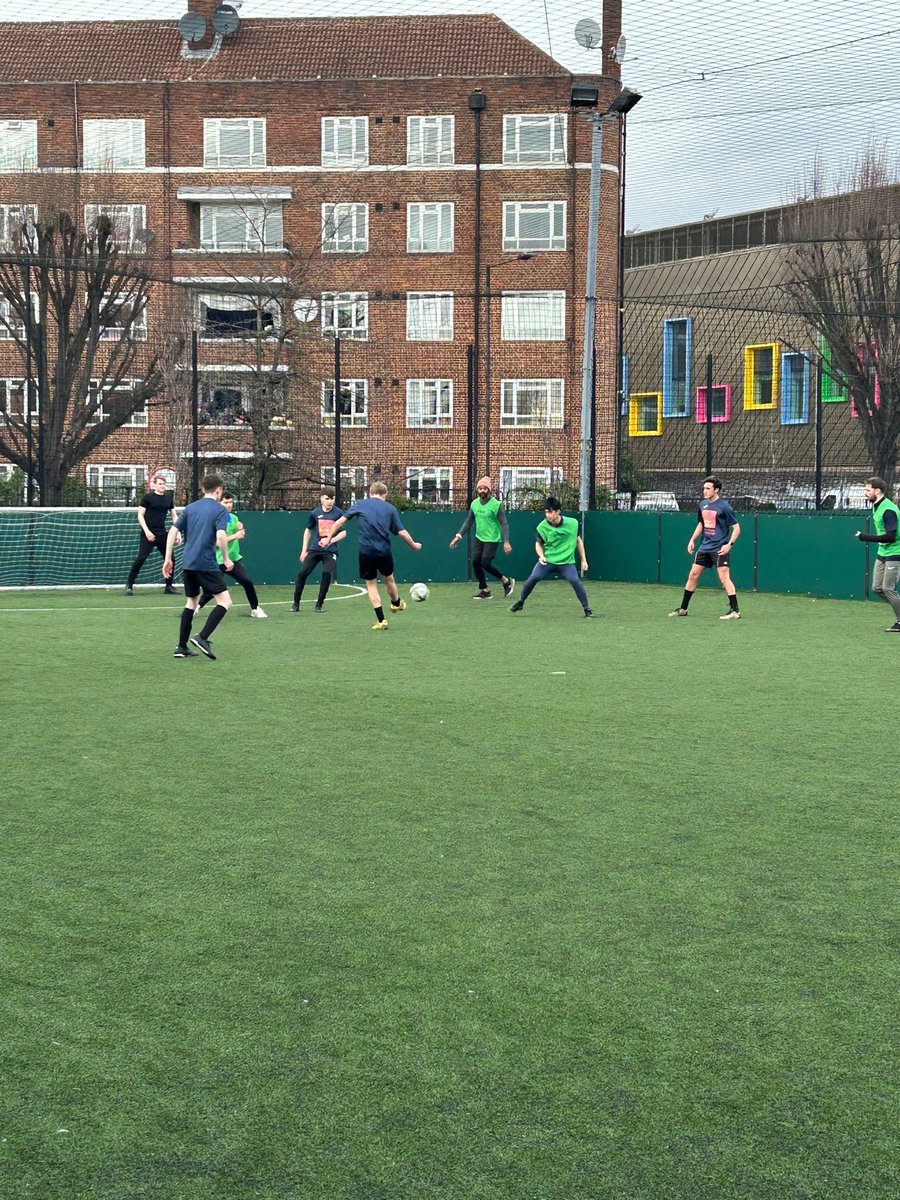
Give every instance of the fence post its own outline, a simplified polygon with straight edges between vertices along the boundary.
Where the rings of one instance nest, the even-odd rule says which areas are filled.
[[[706,365],[706,400],[705,425],[706,459],[705,472],[707,476],[711,475],[713,470],[712,437],[712,416],[713,394],[714,362],[712,353],[708,353]]]
[[[823,415],[822,394],[824,375],[822,359],[818,358],[816,372],[815,419],[815,510],[820,511],[822,502],[822,471],[823,453],[822,420]]]
[[[192,473],[191,492],[192,500],[197,500],[200,495],[199,433],[199,381],[198,358],[198,333],[196,329],[191,332],[191,422],[192,444]]]
[[[341,405],[342,396],[341,385],[341,338],[336,327],[334,341],[334,468],[335,490],[335,506],[341,508],[341,459],[342,455],[341,436],[342,418]]]

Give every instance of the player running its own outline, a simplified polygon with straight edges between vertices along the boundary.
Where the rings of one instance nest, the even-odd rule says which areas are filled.
[[[511,594],[515,585],[515,579],[504,574],[492,564],[502,537],[504,554],[510,555],[512,551],[507,518],[500,501],[492,493],[491,477],[483,476],[476,485],[476,497],[472,502],[462,527],[448,545],[453,550],[474,523],[475,535],[471,562],[480,590],[473,598],[483,600],[493,598],[487,585],[486,572],[502,582],[505,599]]]
[[[250,617],[260,619],[266,619],[268,615],[260,606],[255,586],[246,570],[239,543],[245,536],[245,529],[234,510],[234,495],[229,492],[224,492],[221,501],[229,513],[229,520],[226,529],[229,556],[232,562],[232,566],[228,573],[228,578],[236,580],[243,588],[250,606]],[[204,591],[197,606],[202,609],[212,597],[212,593]],[[223,562],[221,550],[216,548],[216,559],[220,566]]]
[[[716,476],[710,476],[703,480],[703,500],[698,507],[698,523],[687,545],[687,553],[694,554],[697,538],[703,536],[686,582],[680,607],[669,613],[669,617],[685,617],[693,594],[705,569],[715,567],[729,601],[729,611],[721,616],[721,620],[739,619],[741,615],[738,604],[736,588],[730,577],[730,550],[740,535],[740,526],[733,510],[728,502],[720,498],[722,483]]]
[[[573,588],[581,604],[586,618],[593,618],[595,614],[590,607],[587,595],[575,565],[576,549],[579,556],[582,574],[588,567],[583,542],[580,536],[578,522],[575,518],[562,516],[560,500],[548,495],[544,503],[545,518],[537,525],[535,548],[538,562],[524,583],[518,600],[509,607],[511,612],[520,612],[534,587],[551,573],[556,572],[568,581]]]
[[[307,579],[318,565],[322,568],[319,592],[314,611],[322,614],[326,595],[336,575],[338,552],[337,542],[346,538],[346,531],[342,530],[332,540],[327,549],[322,547],[322,539],[329,536],[336,521],[344,515],[343,510],[335,506],[335,498],[333,489],[327,488],[321,492],[319,505],[310,512],[303,536],[299,560],[302,566],[296,578],[291,612],[299,612],[303,589]]]
[[[219,568],[215,551],[217,546],[221,553],[221,564],[226,571],[232,568],[226,532],[229,516],[226,507],[220,503],[224,482],[219,475],[211,474],[202,480],[203,497],[185,507],[168,533],[163,571],[164,577],[170,580],[174,569],[173,550],[179,532],[184,536],[183,571],[186,603],[181,615],[180,638],[173,656],[179,658],[195,656],[189,641],[210,659],[215,659],[210,642],[213,633],[231,606],[231,598]],[[201,591],[207,591],[215,597],[216,603],[200,634],[191,638],[191,627]]]

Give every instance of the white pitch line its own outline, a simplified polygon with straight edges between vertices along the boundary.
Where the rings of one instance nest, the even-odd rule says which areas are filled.
[[[178,609],[174,604],[165,606],[153,605],[141,605],[132,603],[118,607],[99,606],[63,607],[22,607],[8,608],[0,607],[0,614],[8,615],[18,613],[80,613],[93,611],[108,613],[139,612],[156,612],[169,615]],[[357,585],[341,584],[334,584],[333,587],[353,589],[353,593],[349,595],[327,597],[326,602],[354,600],[366,594],[366,590]],[[267,608],[292,604],[292,600],[278,601],[266,600]],[[233,608],[250,608],[244,601],[232,604]]]

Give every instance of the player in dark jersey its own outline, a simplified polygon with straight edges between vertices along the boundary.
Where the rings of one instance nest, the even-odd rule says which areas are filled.
[[[176,538],[180,533],[184,538],[183,568],[186,603],[181,615],[179,642],[174,652],[174,658],[188,658],[196,654],[189,646],[194,645],[208,658],[215,659],[210,640],[214,631],[231,606],[231,597],[219,566],[230,572],[232,567],[226,531],[229,519],[228,510],[220,502],[224,485],[221,476],[212,473],[202,480],[203,497],[185,507],[168,533],[163,571],[164,578],[170,579],[174,570],[173,554]],[[202,592],[207,592],[215,597],[216,603],[201,632],[191,637],[192,622]],[[216,548],[221,552],[221,564],[217,561]]]
[[[735,586],[730,577],[730,551],[740,534],[740,526],[729,503],[720,498],[722,483],[716,476],[709,476],[703,482],[703,500],[698,507],[698,523],[687,545],[688,553],[694,555],[697,538],[701,540],[686,582],[680,607],[669,613],[669,617],[685,617],[692,597],[704,570],[715,566],[729,601],[729,611],[721,616],[721,620],[739,619],[740,615]]]
[[[299,558],[302,567],[296,578],[291,612],[299,612],[303,589],[310,574],[320,565],[322,570],[318,596],[314,611],[321,614],[328,590],[336,575],[338,548],[336,543],[346,538],[346,531],[340,531],[326,549],[321,546],[322,539],[329,536],[335,522],[344,515],[343,510],[335,506],[333,489],[325,488],[320,497],[320,504],[310,512],[304,533]]]
[[[165,559],[166,547],[166,518],[170,513],[173,523],[176,516],[174,498],[167,490],[166,475],[158,473],[150,480],[150,488],[138,507],[137,518],[141,531],[138,552],[129,572],[125,590],[125,596],[132,596],[135,582],[143,565],[155,548]],[[178,589],[167,579],[163,591],[168,594],[176,594]]]

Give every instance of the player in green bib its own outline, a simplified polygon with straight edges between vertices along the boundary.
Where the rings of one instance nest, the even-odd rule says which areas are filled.
[[[588,568],[583,542],[580,536],[578,522],[575,518],[562,516],[560,500],[548,495],[544,504],[544,520],[537,525],[535,548],[538,561],[531,574],[523,585],[519,599],[511,606],[510,611],[519,613],[524,607],[525,601],[537,583],[543,580],[552,572],[556,572],[571,584],[582,606],[585,617],[591,618],[595,615],[590,607],[587,595],[575,566],[575,557],[578,552],[582,573]]]
[[[882,478],[873,475],[865,483],[865,497],[872,505],[872,517],[876,532],[870,535],[857,530],[855,536],[861,541],[878,543],[873,574],[873,591],[891,605],[896,622],[886,631],[900,633],[900,594],[897,589],[900,576],[900,509],[886,496],[887,484]]]
[[[222,495],[222,502],[229,514],[226,530],[229,556],[232,563],[231,569],[225,572],[223,577],[227,580],[234,580],[242,585],[251,609],[250,616],[260,619],[267,619],[267,613],[260,607],[257,592],[244,564],[240,548],[240,542],[245,536],[244,526],[234,511],[234,495],[226,491]],[[204,592],[200,599],[199,605],[200,609],[212,598],[212,594]],[[222,552],[217,549],[216,555],[220,567],[223,563]]]
[[[510,595],[515,585],[515,579],[504,574],[492,564],[502,537],[504,553],[510,554],[512,549],[509,540],[508,522],[500,500],[493,496],[491,478],[486,476],[477,481],[476,496],[469,509],[464,524],[448,545],[453,550],[474,523],[475,535],[472,556],[472,567],[479,585],[479,591],[473,598],[483,600],[493,598],[487,583],[486,574],[490,574],[502,583],[505,598]]]

